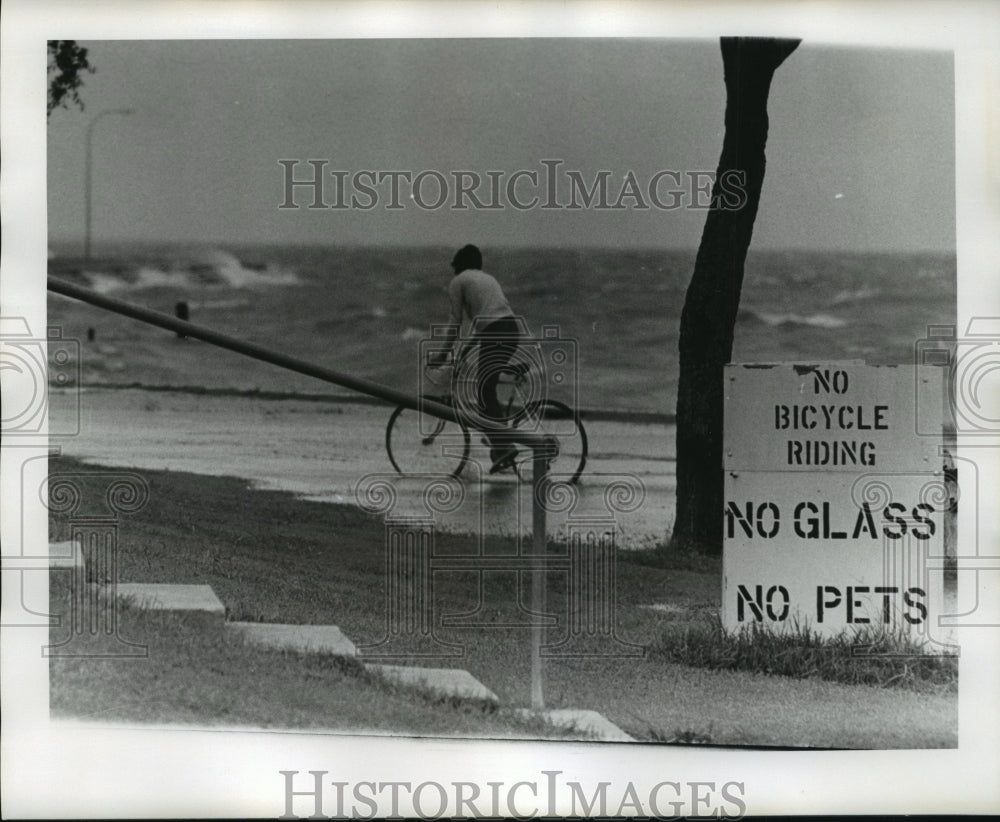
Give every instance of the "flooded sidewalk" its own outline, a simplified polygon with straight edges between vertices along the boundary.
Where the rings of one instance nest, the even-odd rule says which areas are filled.
[[[531,533],[531,487],[512,473],[489,476],[486,452],[474,443],[469,462],[460,477],[401,477],[394,471],[385,449],[385,430],[392,406],[336,401],[262,398],[129,389],[85,388],[78,394],[51,392],[50,431],[77,433],[51,437],[51,445],[63,454],[97,465],[239,477],[260,488],[289,491],[309,500],[356,505],[394,517],[431,517],[439,530],[485,536]],[[648,548],[664,542],[674,520],[675,467],[674,426],[661,423],[619,422],[585,419],[591,449],[585,471],[577,486],[556,483],[549,494],[547,528],[557,538],[576,521],[613,521],[619,547]]]

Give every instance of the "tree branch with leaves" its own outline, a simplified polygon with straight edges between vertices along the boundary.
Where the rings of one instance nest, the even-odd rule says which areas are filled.
[[[83,109],[84,105],[79,95],[79,90],[83,83],[83,75],[95,73],[96,69],[89,64],[88,50],[72,40],[49,40],[48,45],[47,76],[48,81],[47,116],[51,116],[52,112],[58,107],[69,108],[71,103]]]

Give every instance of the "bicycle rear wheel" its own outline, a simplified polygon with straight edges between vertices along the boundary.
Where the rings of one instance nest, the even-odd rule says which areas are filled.
[[[400,405],[396,408],[389,420],[386,431],[386,447],[390,461],[396,470],[403,475],[430,473],[457,475],[461,472],[468,458],[470,446],[470,436],[466,427]]]
[[[588,453],[588,443],[586,431],[578,413],[564,403],[554,400],[542,400],[529,403],[513,420],[513,427],[523,432],[534,431],[554,436],[558,444],[558,453],[550,463],[550,474],[555,481],[576,483],[585,467]],[[521,470],[530,472],[530,464],[519,465]],[[531,449],[524,453],[524,458],[530,463]]]

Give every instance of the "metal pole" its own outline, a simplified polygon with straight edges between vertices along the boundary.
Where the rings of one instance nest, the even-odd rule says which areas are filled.
[[[550,436],[536,432],[507,431],[502,424],[484,417],[475,417],[465,410],[460,417],[453,407],[405,393],[379,384],[316,365],[213,330],[187,321],[180,320],[171,315],[131,304],[50,276],[47,281],[49,290],[146,323],[160,327],[263,361],[371,396],[460,424],[470,424],[483,430],[499,428],[506,431],[511,440],[529,447],[544,446],[550,450],[555,447],[555,442]]]
[[[98,121],[107,115],[118,114],[127,117],[135,112],[131,109],[123,109],[105,110],[98,113],[90,122],[87,128],[85,142],[85,222],[84,256],[88,261],[91,256],[92,210],[92,149],[94,128]]]
[[[421,400],[400,391],[316,365],[213,330],[187,321],[180,320],[169,314],[130,304],[53,277],[48,277],[48,290],[157,326],[275,365],[397,404],[420,410],[459,423],[454,409],[439,403]]]
[[[533,447],[532,484],[533,512],[533,556],[541,562],[532,570],[531,595],[533,618],[531,637],[531,705],[533,710],[544,710],[544,672],[541,652],[544,636],[542,617],[545,611],[546,555],[546,500],[549,462],[553,452],[552,444],[548,442]]]

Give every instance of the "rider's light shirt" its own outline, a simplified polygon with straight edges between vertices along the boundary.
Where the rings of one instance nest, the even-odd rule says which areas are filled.
[[[449,285],[449,294],[451,306],[451,322],[460,326],[464,315],[474,323],[481,326],[490,320],[512,316],[513,312],[499,284],[495,278],[481,270],[467,269],[453,277]]]

